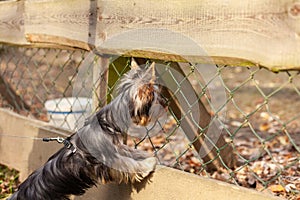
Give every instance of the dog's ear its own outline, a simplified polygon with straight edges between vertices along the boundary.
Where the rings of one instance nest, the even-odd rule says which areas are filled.
[[[149,73],[151,73],[151,78],[150,83],[153,84],[154,84],[156,80],[155,67],[155,62],[152,62],[152,63],[147,71]]]
[[[149,80],[149,84],[155,84],[156,79],[155,66],[155,62],[152,62],[152,63],[145,72],[144,75],[143,79],[145,80]]]
[[[131,63],[131,69],[137,69],[135,70],[140,69],[139,65],[137,64],[134,58],[132,58]]]

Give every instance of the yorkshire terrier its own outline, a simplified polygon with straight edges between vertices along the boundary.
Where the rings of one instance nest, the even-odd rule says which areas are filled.
[[[125,74],[118,87],[118,96],[86,121],[84,126],[75,133],[62,142],[66,145],[52,156],[49,159],[44,165],[35,171],[19,186],[17,191],[8,200],[68,200],[70,195],[82,195],[88,189],[100,182],[104,184],[112,182],[117,183],[131,183],[136,181],[140,181],[154,171],[157,161],[155,157],[151,157],[148,153],[137,149],[133,149],[121,143],[121,138],[125,136],[132,126],[145,126],[159,119],[165,112],[166,106],[160,92],[158,84],[156,83],[154,62],[146,69],[141,69],[133,59],[131,65],[131,70]]]

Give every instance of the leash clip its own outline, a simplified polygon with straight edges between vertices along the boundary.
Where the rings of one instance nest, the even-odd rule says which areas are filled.
[[[77,149],[73,145],[70,141],[65,139],[61,137],[56,137],[54,138],[43,138],[44,143],[45,142],[56,141],[61,144],[63,144],[66,148],[71,150],[73,154],[74,153],[75,153]]]

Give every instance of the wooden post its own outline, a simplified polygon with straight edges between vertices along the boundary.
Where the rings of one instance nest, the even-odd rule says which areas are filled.
[[[109,59],[108,57],[97,56],[96,55],[94,59],[93,72],[93,98],[92,96],[93,104],[93,111],[95,111],[102,107],[106,105],[107,101],[107,95],[108,79]]]
[[[196,151],[202,153],[202,159],[206,164],[207,170],[211,171],[226,167],[224,165],[229,168],[233,168],[236,159],[231,145],[227,144],[222,134],[218,134],[221,130],[217,127],[215,123],[210,124],[212,117],[207,110],[199,98],[198,102],[193,106],[198,106],[199,114],[200,115],[199,126],[205,131],[202,131],[195,126],[195,122],[191,118],[186,112],[193,109],[187,104],[194,104],[194,102],[179,101],[175,98],[171,98],[170,107],[177,119],[181,119],[180,125],[183,130],[188,138],[192,143]],[[210,138],[215,137],[212,141],[215,142],[214,147],[212,147],[205,142],[205,139],[207,131],[206,127],[210,128],[214,134],[209,136]],[[183,71],[177,63],[171,63],[171,67],[177,71],[184,75]],[[170,98],[172,95],[169,90],[164,90],[162,94],[168,98]],[[186,92],[185,95],[193,95],[198,96],[193,89],[193,91]],[[193,87],[187,78],[184,83],[185,85],[189,85],[189,88],[193,88]],[[184,98],[187,100],[192,99],[187,96],[181,98]]]
[[[10,85],[4,78],[4,77],[0,75],[0,92],[1,94],[4,98],[15,110],[20,111],[24,109],[25,108],[26,110],[30,110],[30,106],[20,97]]]

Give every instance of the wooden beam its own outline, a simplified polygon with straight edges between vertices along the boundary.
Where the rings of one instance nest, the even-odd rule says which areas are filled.
[[[28,44],[28,43],[25,37],[24,28],[24,1],[10,0],[12,1],[3,1],[5,2],[0,1],[0,42],[6,43],[10,43],[22,45]]]
[[[211,116],[201,100],[197,99],[198,96],[197,93],[188,79],[182,80],[178,79],[179,77],[175,80],[180,83],[182,87],[179,92],[174,96],[170,90],[170,88],[164,88],[162,91],[163,96],[170,100],[169,108],[178,120],[181,128],[184,132],[187,138],[191,143],[205,164],[203,167],[208,171],[214,171],[223,168],[233,168],[237,162],[232,146],[226,142],[224,136],[220,134],[221,130],[215,123],[211,123],[213,117]],[[170,66],[174,70],[182,75],[184,75],[183,71],[177,63],[171,63]],[[161,81],[168,80],[173,80],[169,73],[163,73],[159,72],[164,75],[163,76]],[[207,142],[206,137],[210,138],[214,142],[214,146]],[[201,116],[198,122],[195,121],[197,115]],[[211,130],[210,134],[208,134],[208,129],[207,129],[208,126]],[[162,84],[168,86],[168,83]],[[194,114],[189,115],[190,112]],[[201,127],[203,131],[198,128]]]
[[[153,0],[145,1],[125,0],[121,1],[101,0],[29,0],[25,1],[5,1],[0,3],[0,9],[4,12],[0,12],[0,41],[9,43],[22,44],[57,44],[89,50],[96,48],[101,54],[109,54],[113,53],[152,58],[161,58],[176,61],[182,56],[199,62],[207,61],[203,58],[212,58],[217,64],[250,65],[262,65],[274,71],[290,69],[300,69],[300,22],[299,1],[289,0],[280,1],[268,0],[248,0],[242,1],[234,0],[230,1],[224,0],[209,1],[205,0]],[[201,54],[193,49],[195,44],[204,50]],[[129,31],[135,31],[134,37],[128,38],[125,33]],[[161,30],[167,30],[177,34],[162,35]],[[151,31],[140,31],[148,29],[157,30],[157,35]],[[182,38],[191,39],[192,43],[186,43]],[[182,35],[181,39],[175,35]],[[115,42],[110,42],[113,37]]]
[[[109,58],[103,57],[97,57],[96,54],[94,59],[93,76],[93,97],[92,95],[93,101],[93,111],[96,111],[103,107],[107,104],[107,94],[108,82],[109,64]]]
[[[4,99],[17,111],[26,110],[30,110],[30,106],[26,103],[21,96],[17,94],[17,93],[5,79],[1,74],[0,77],[0,92]]]
[[[91,0],[92,1],[82,0],[71,0],[61,1],[57,0],[51,1],[29,0],[25,4],[26,16],[25,20],[26,28],[25,34],[28,41],[32,43],[36,43],[43,44],[41,43],[59,44],[88,50],[92,49],[99,38],[97,32],[97,1]]]
[[[124,1],[105,1],[102,16],[102,23],[106,25],[104,30],[107,34],[107,38],[111,38],[115,35],[124,33],[125,31],[132,30],[150,28],[158,29],[163,28],[181,34],[195,42],[199,46],[210,56],[216,58],[222,58],[215,61],[225,61],[225,63],[230,63],[232,58],[238,58],[249,61],[255,64],[265,66],[272,70],[276,71],[280,69],[299,68],[300,64],[300,44],[299,33],[300,13],[294,12],[293,16],[290,14],[293,7],[297,7],[298,3],[292,0],[280,1],[265,0],[237,1],[233,1],[217,0],[217,1],[200,0],[183,1],[185,0],[170,1],[154,0],[138,2],[128,0]],[[191,49],[194,49],[193,43],[182,43],[182,39],[175,34],[164,37],[158,34],[154,37],[153,31],[148,34],[144,31],[141,31],[133,37],[129,37],[129,40],[121,42],[114,41],[114,44],[120,44],[118,48],[110,43],[106,47],[107,50],[113,49],[114,50],[118,49],[120,53],[130,50],[134,50],[134,45],[141,41],[145,47],[152,47],[152,52],[158,52],[157,50],[167,49],[185,56],[199,57],[207,55],[195,55]]]

